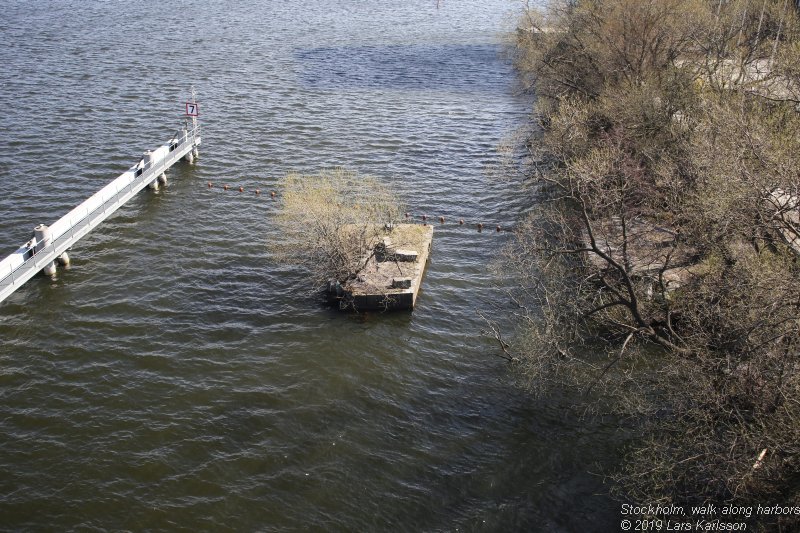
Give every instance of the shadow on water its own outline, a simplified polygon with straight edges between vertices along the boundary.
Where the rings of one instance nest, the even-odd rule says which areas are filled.
[[[294,55],[300,66],[299,81],[304,88],[321,90],[342,89],[371,89],[437,91],[457,91],[463,93],[496,93],[503,90],[507,83],[502,74],[508,70],[508,66],[498,60],[502,48],[497,44],[443,45],[384,45],[349,47],[325,47],[297,50]]]

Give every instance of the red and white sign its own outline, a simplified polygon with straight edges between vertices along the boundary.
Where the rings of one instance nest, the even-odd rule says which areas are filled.
[[[186,115],[188,116],[195,117],[199,116],[199,106],[200,105],[195,102],[186,102]]]

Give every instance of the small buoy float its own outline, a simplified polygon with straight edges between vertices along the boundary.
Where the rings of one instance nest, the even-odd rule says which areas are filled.
[[[260,194],[260,189],[255,189],[255,194],[258,195]]]
[[[442,223],[442,225],[445,221],[444,217],[440,216],[439,219],[440,223]]]
[[[227,191],[229,188],[229,186],[228,185],[224,185],[223,188],[223,189]]]
[[[497,233],[498,232],[501,232],[501,226],[498,225],[496,228]]]
[[[212,182],[208,182],[208,188],[212,188],[213,187],[213,183]]]
[[[273,190],[271,193],[271,197],[273,197],[273,199],[276,195],[276,194]]]
[[[464,224],[464,220],[462,219],[459,220],[459,225],[463,225]]]
[[[405,218],[408,219],[410,215],[407,211],[405,214]]]
[[[427,215],[422,214],[424,215],[421,216],[423,221],[426,221],[427,219]]]
[[[483,225],[482,223],[478,223],[477,228],[478,228],[478,232],[482,232]]]
[[[240,185],[239,190],[240,194],[242,192],[244,192],[244,188],[241,186]]]

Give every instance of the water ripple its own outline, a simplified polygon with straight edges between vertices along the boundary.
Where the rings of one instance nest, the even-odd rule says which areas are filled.
[[[527,530],[546,524],[565,531],[577,523],[560,518],[579,495],[590,497],[603,489],[586,471],[584,458],[596,453],[592,435],[614,429],[566,419],[550,406],[534,404],[513,387],[493,344],[478,335],[483,326],[474,309],[503,299],[487,267],[509,235],[492,231],[495,224],[511,227],[523,201],[486,171],[500,161],[496,146],[527,114],[530,102],[511,93],[513,74],[497,42],[513,7],[501,0],[459,2],[419,0],[371,5],[351,0],[333,0],[320,8],[294,1],[215,3],[187,0],[168,7],[150,0],[134,3],[0,0],[0,179],[0,247],[10,253],[40,224],[54,221],[137,161],[143,151],[165,142],[181,124],[182,103],[193,83],[200,97],[203,143],[197,164],[174,166],[167,189],[144,191],[70,251],[74,265],[51,279],[36,277],[0,306],[0,515],[5,529],[378,530]],[[306,292],[302,270],[277,264],[270,255],[275,204],[265,193],[289,170],[312,172],[340,164],[393,184],[413,215],[446,216],[446,225],[437,224],[431,261],[414,314],[350,316],[326,308]],[[604,499],[587,507],[601,530]]]

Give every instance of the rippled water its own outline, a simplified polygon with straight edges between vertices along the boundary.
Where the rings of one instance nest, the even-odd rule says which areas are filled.
[[[166,190],[145,191],[72,249],[73,266],[52,280],[37,276],[0,306],[0,529],[111,529],[417,531],[603,530],[615,515],[599,478],[588,473],[597,457],[612,455],[608,428],[565,417],[557,408],[535,402],[517,388],[491,342],[479,335],[483,324],[474,310],[501,297],[486,267],[507,236],[448,224],[436,228],[433,253],[415,313],[353,317],[330,310],[306,294],[302,272],[273,263],[268,251],[274,202],[268,196],[206,188],[206,181],[268,191],[285,172],[341,165],[393,182],[413,212],[509,227],[523,206],[512,185],[490,178],[500,141],[524,119],[531,102],[512,93],[513,71],[501,53],[500,34],[509,29],[518,4],[502,0],[377,2],[334,0],[327,2],[110,2],[0,1],[0,248],[11,253],[39,222],[51,223],[134,163],[143,150],[163,144],[180,124],[181,106],[192,83],[201,101],[203,143],[198,164],[174,166]]]

